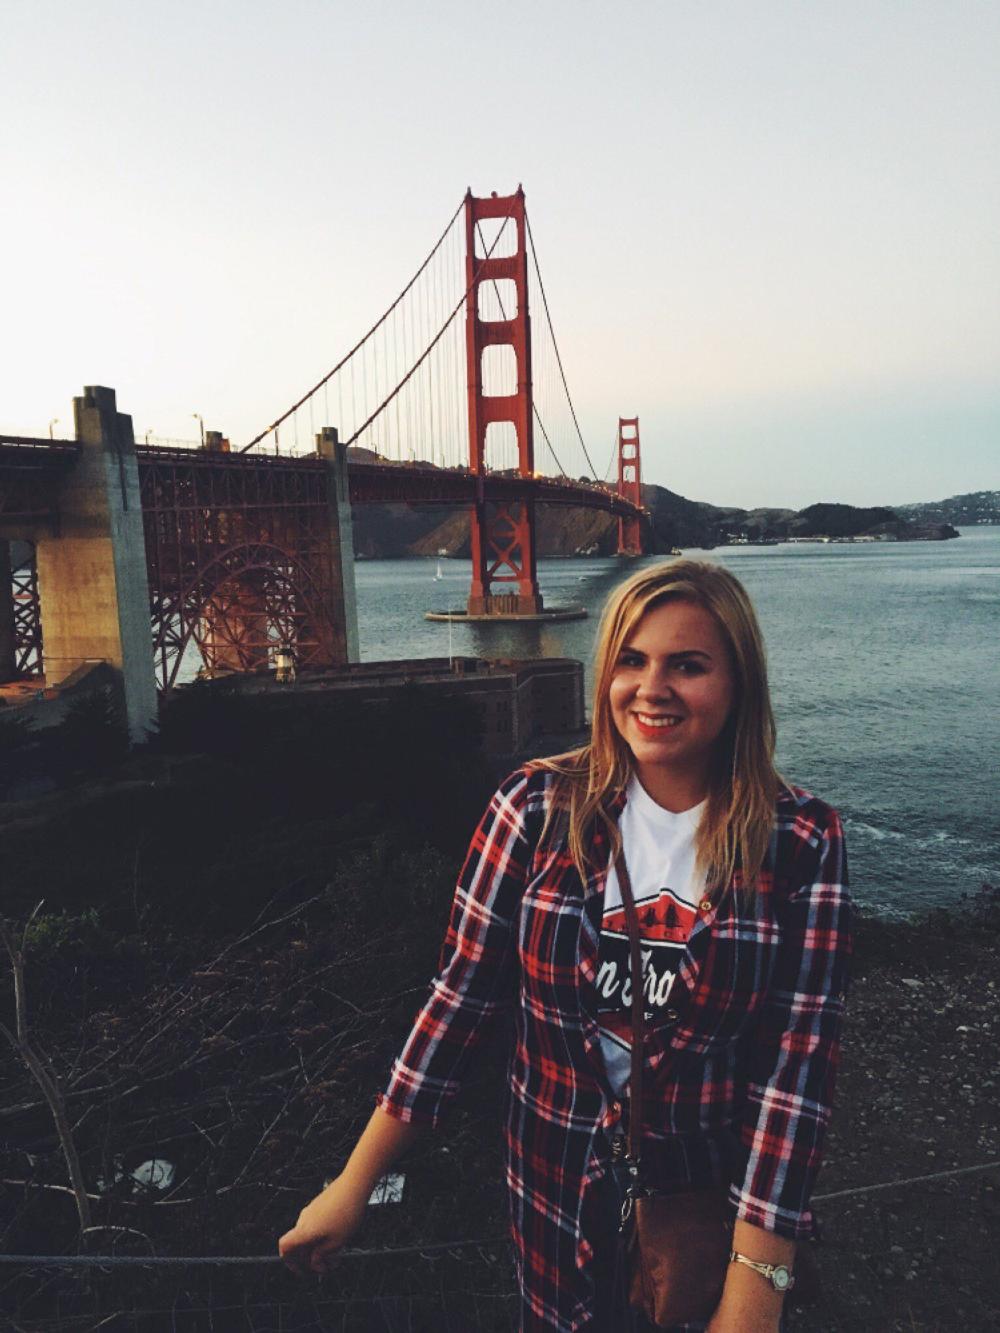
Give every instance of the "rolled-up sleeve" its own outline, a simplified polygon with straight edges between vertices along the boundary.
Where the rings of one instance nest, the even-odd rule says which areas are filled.
[[[398,1119],[436,1126],[460,1087],[469,1058],[497,1014],[512,1003],[516,987],[516,922],[533,850],[530,786],[537,785],[523,769],[510,776],[493,797],[474,834],[459,877],[436,976],[400,1056],[394,1061],[388,1087],[376,1099],[383,1110]]]
[[[838,815],[828,809],[824,828],[816,833],[815,868],[808,881],[790,895],[780,912],[781,944],[753,1049],[747,1100],[741,1131],[748,1162],[742,1179],[732,1183],[732,1199],[739,1217],[747,1222],[790,1238],[807,1238],[813,1231],[809,1202],[822,1159],[824,1137],[830,1119],[851,950],[851,910],[843,834]]]

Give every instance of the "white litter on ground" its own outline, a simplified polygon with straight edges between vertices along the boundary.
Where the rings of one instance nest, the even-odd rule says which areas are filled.
[[[404,1174],[389,1174],[381,1179],[376,1185],[369,1199],[369,1205],[379,1205],[391,1203],[398,1203],[402,1201],[405,1178]]]

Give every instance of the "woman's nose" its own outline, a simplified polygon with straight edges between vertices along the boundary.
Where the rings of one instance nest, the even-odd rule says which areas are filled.
[[[639,686],[639,693],[644,697],[652,699],[664,699],[672,696],[673,690],[667,673],[651,664],[643,673]]]

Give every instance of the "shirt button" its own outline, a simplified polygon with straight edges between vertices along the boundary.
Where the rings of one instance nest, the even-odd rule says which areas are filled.
[[[712,908],[713,905],[710,899],[706,898],[701,901],[699,906],[699,910],[704,913],[709,912]]]
[[[664,1012],[664,1018],[669,1022],[676,1022],[678,1018],[678,1013],[676,1009],[672,1008],[667,1008]]]

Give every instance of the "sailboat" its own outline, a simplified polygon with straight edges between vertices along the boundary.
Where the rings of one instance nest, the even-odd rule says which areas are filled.
[[[434,577],[436,581],[441,581],[444,577],[442,569],[440,558],[437,562],[436,572]]]

